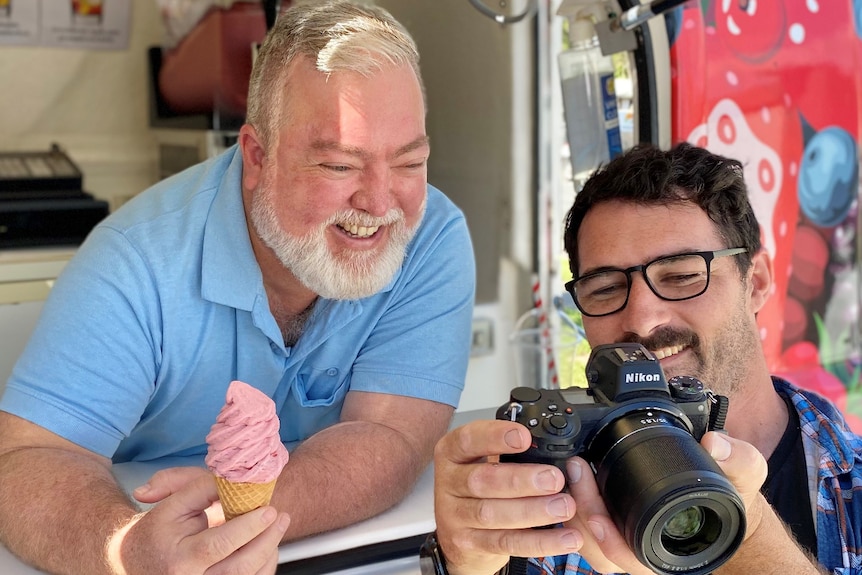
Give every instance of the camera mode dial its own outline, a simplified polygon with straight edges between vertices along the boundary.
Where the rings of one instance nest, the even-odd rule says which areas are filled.
[[[705,398],[704,386],[702,382],[694,377],[681,375],[670,378],[667,383],[672,398],[678,401],[703,401]]]

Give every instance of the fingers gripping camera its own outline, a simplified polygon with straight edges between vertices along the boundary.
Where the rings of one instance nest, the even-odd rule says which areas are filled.
[[[520,387],[512,390],[509,402],[498,409],[496,418],[520,422],[532,432],[532,446],[521,454],[502,457],[501,461],[553,464],[565,472],[565,460],[578,454],[590,463],[607,509],[639,560],[657,573],[696,575],[710,573],[732,556],[742,541],[745,531],[744,505],[737,492],[699,441],[708,430],[722,430],[728,404],[727,398],[713,395],[695,378],[681,375],[666,381],[657,359],[640,344],[614,344],[594,347],[585,369],[590,388],[551,390]]]

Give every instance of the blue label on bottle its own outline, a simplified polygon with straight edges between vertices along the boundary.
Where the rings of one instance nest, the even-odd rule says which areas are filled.
[[[612,73],[600,75],[599,79],[601,87],[605,125],[605,130],[607,137],[609,156],[612,159],[622,153],[622,143],[620,134],[617,101],[615,93],[614,78]]]

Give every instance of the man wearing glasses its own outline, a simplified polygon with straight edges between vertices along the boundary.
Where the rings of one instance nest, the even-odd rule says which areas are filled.
[[[709,285],[711,262],[717,258],[747,253],[747,248],[740,248],[683,253],[660,257],[642,265],[632,266],[626,269],[603,268],[587,273],[575,280],[570,281],[565,284],[566,289],[572,296],[583,316],[600,317],[616,313],[626,307],[631,290],[633,272],[641,272],[647,285],[658,298],[670,301],[679,301],[693,298],[703,294]]]
[[[690,374],[730,401],[724,434],[708,432],[701,442],[739,492],[745,507],[747,528],[742,546],[716,573],[862,574],[862,498],[853,496],[862,484],[862,439],[850,432],[838,411],[829,402],[769,374],[755,317],[770,295],[773,263],[761,245],[759,226],[749,202],[740,163],[682,143],[668,152],[639,145],[594,174],[577,196],[566,223],[565,244],[574,280],[565,285],[582,313],[585,332],[591,345],[625,342],[640,343],[657,357],[667,378]],[[452,431],[438,443],[435,458],[436,552],[438,573],[480,575],[505,571],[510,557],[529,557],[528,574],[653,573],[638,561],[610,517],[588,463],[576,456],[566,462],[566,476],[554,466],[496,462],[499,455],[524,452],[532,439],[526,427],[514,421],[478,421]],[[557,529],[530,529],[561,522]]]

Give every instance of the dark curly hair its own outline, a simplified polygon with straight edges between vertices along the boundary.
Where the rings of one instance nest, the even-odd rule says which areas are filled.
[[[590,177],[577,195],[566,219],[564,241],[573,277],[578,278],[578,232],[585,216],[592,207],[603,202],[615,200],[635,203],[664,205],[690,202],[700,207],[716,225],[727,247],[745,247],[748,251],[735,258],[741,273],[745,273],[751,265],[751,256],[761,248],[760,229],[748,197],[741,163],[687,143],[679,143],[667,152],[646,143],[636,146],[599,169]]]

